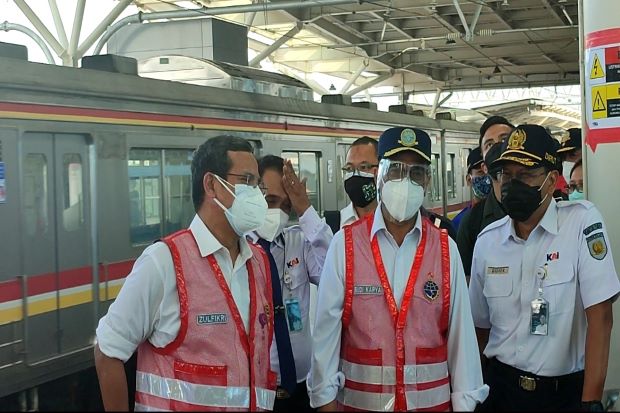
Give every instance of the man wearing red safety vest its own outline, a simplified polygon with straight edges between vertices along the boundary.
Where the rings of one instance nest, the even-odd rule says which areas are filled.
[[[386,130],[380,137],[378,183],[379,205],[375,213],[346,226],[336,234],[328,251],[319,289],[316,322],[314,330],[312,367],[308,380],[311,405],[324,411],[350,409],[382,411],[427,410],[472,410],[487,397],[488,387],[483,384],[476,339],[463,269],[456,245],[443,230],[437,228],[419,213],[430,179],[431,142],[427,133],[419,129],[398,127]]]
[[[192,161],[192,194],[196,215],[189,228],[171,235],[148,247],[137,260],[118,297],[98,325],[95,359],[105,410],[128,410],[127,384],[122,364],[138,349],[135,410],[159,411],[166,410],[271,410],[275,399],[276,375],[270,369],[269,351],[273,334],[273,313],[269,264],[263,251],[245,240],[244,234],[259,227],[265,220],[267,205],[260,188],[257,162],[252,153],[252,148],[246,140],[230,136],[219,136],[210,139],[198,148]]]

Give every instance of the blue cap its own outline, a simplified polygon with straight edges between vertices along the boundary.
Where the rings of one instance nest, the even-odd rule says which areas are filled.
[[[379,159],[387,158],[399,152],[406,151],[412,151],[416,153],[429,163],[431,162],[431,141],[429,135],[424,131],[418,128],[402,127],[395,127],[386,130],[381,135],[379,139],[378,150]]]
[[[477,168],[482,164],[483,160],[481,150],[479,146],[471,150],[467,158],[467,172],[470,173],[472,169]]]

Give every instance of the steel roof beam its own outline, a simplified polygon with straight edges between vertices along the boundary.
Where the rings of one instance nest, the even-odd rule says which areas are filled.
[[[303,28],[303,22],[297,21],[293,28],[274,42],[273,44],[267,47],[256,56],[249,62],[248,66],[253,67],[260,67],[260,62],[278,49],[288,41],[295,37]]]
[[[51,11],[59,41],[65,49],[68,47],[68,40],[59,10],[57,4],[56,0],[48,0],[49,6]]]
[[[47,28],[39,18],[35,12],[29,7],[25,0],[14,0],[15,4],[16,4],[38,32],[40,33],[43,38],[52,48],[57,55],[61,57],[66,53],[66,50]]]
[[[133,0],[119,0],[118,4],[113,8],[110,12],[99,24],[84,41],[79,47],[76,52],[76,57],[82,57],[86,52],[95,42],[99,38],[105,33],[108,28],[118,17],[126,8]]]
[[[543,6],[549,13],[553,18],[557,22],[562,25],[571,24],[566,21],[566,20],[562,18],[562,14],[563,14],[560,7],[553,5],[548,1],[550,0],[541,0],[541,2]]]
[[[77,65],[77,60],[82,56],[76,56],[77,49],[82,26],[83,17],[86,3],[86,0],[78,0],[76,7],[73,23],[72,31],[70,41],[68,52],[68,56],[71,64],[75,66]],[[117,17],[115,15],[114,19]]]
[[[349,78],[345,84],[342,88],[340,92],[342,94],[346,94],[346,93],[349,89],[355,82],[361,74],[367,67],[368,66],[368,62],[367,61],[363,61],[362,63],[353,75],[349,77]]]
[[[346,94],[352,96],[365,90],[392,77],[395,73],[394,70],[390,70],[390,72],[384,74],[372,79],[365,83],[347,92]]]

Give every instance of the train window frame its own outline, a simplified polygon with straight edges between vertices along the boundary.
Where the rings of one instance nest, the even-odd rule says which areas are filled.
[[[39,188],[33,188],[32,192],[33,196],[32,198],[37,203],[32,208],[38,208],[34,212],[31,217],[27,217],[28,211],[30,204],[25,201],[31,199],[27,197],[29,193],[29,184],[37,182],[28,180],[29,176],[24,173],[23,182],[23,201],[24,203],[22,212],[24,215],[25,231],[28,236],[39,236],[48,233],[50,219],[49,214],[48,202],[49,190],[48,186],[49,172],[49,163],[45,154],[32,152],[27,154],[24,158],[24,165],[30,167],[29,161],[35,158],[38,158],[43,161],[33,167],[42,167],[41,173],[39,177],[38,181],[42,186],[42,190]],[[41,229],[40,225],[44,227]],[[36,196],[38,193],[39,197]]]
[[[446,165],[445,164],[447,192],[446,190],[448,199],[457,199],[456,181],[456,177],[455,160],[456,155],[453,153],[447,153],[448,157],[445,159]]]
[[[84,188],[83,163],[82,156],[78,153],[64,153],[62,157],[63,166],[62,175],[62,192],[63,196],[62,215],[63,227],[66,232],[71,232],[79,230],[83,227],[85,222],[84,199]]]
[[[310,202],[317,212],[322,210],[321,189],[322,191],[321,178],[322,173],[321,169],[322,151],[301,150],[282,150],[280,156],[286,160],[291,160],[294,169],[300,180],[307,178],[306,189]],[[316,171],[314,180],[315,186],[315,190],[310,192],[308,184],[311,183],[310,177],[300,171],[301,156],[314,156],[314,171]],[[299,217],[290,216],[292,220],[294,220]],[[294,156],[288,156],[290,155],[296,155],[296,160]],[[294,158],[296,162],[292,162]],[[312,202],[314,198],[316,202]]]
[[[191,194],[191,164],[194,152],[194,148],[172,148],[130,147],[128,153],[127,165],[128,171],[129,208],[129,223],[130,241],[133,246],[143,246],[171,233],[188,227],[195,214]],[[151,212],[157,209],[158,215],[147,217],[146,188],[143,181],[138,181],[136,186],[136,179],[147,179],[152,190],[156,185],[157,193],[153,190],[149,196]],[[151,175],[145,177],[135,176],[139,171],[132,172],[131,167],[152,167]],[[187,162],[170,163],[171,159],[181,160],[185,158]],[[181,185],[181,190],[177,192],[173,191],[173,186]],[[141,165],[140,161],[149,161],[149,165]],[[173,184],[173,177],[181,178]],[[174,205],[175,201],[180,201],[178,208]],[[147,223],[149,217],[154,219]],[[174,211],[179,212],[174,217]]]
[[[431,182],[430,189],[431,190],[427,191],[430,202],[436,202],[441,201],[442,197],[441,188],[441,172],[440,165],[441,157],[439,153],[431,153]]]

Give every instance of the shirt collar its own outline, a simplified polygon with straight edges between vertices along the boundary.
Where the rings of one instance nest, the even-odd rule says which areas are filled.
[[[374,238],[376,233],[382,230],[388,233],[385,223],[382,211],[382,205],[380,202],[374,213],[374,219],[373,224],[371,230],[371,239]],[[411,231],[407,233],[406,238],[417,231],[420,235],[422,230],[421,210],[418,211],[415,224]]]
[[[359,217],[358,216],[356,211],[351,201],[346,207],[341,210],[341,226],[342,226],[349,223],[357,221]]]
[[[196,214],[191,223],[189,228],[197,243],[201,256],[204,257],[214,254],[222,249],[226,250],[226,248],[218,241],[199,216]],[[239,256],[245,263],[253,254],[245,237],[241,237],[239,240]]]
[[[532,231],[533,233],[540,227],[549,233],[553,235],[557,235],[559,231],[558,230],[558,225],[557,202],[553,199],[552,199],[545,213],[542,218],[536,226]],[[513,221],[512,219],[508,219],[505,225],[504,230],[504,234],[502,238],[505,241],[511,237],[516,240],[521,238],[517,236]]]

